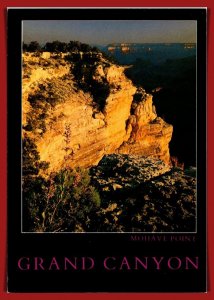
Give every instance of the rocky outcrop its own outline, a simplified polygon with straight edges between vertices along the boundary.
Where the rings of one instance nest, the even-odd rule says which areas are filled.
[[[167,163],[168,163],[170,158],[169,147],[169,143],[171,139],[173,129],[171,125],[166,123],[164,120],[157,116],[155,108],[152,101],[152,95],[146,94],[143,89],[139,89],[135,95],[133,103],[132,101],[131,113],[127,122],[127,132],[130,132],[130,136],[128,140],[123,143],[120,147],[118,152],[121,153],[134,154],[146,156],[151,156],[159,158]]]
[[[97,164],[105,154],[120,153],[135,154],[159,158],[169,164],[169,144],[172,134],[172,127],[157,116],[152,101],[152,96],[147,94],[143,89],[138,90],[124,74],[125,67],[119,66],[109,62],[98,53],[99,60],[90,65],[93,82],[100,84],[104,82],[108,86],[109,90],[102,109],[97,105],[96,100],[90,91],[90,84],[88,91],[80,88],[76,79],[72,72],[74,63],[63,57],[45,53],[45,55],[23,54],[23,136],[31,137],[37,146],[41,161],[49,162],[49,171],[56,171],[65,166],[76,166],[89,167]],[[84,61],[80,67],[85,68]],[[85,58],[82,53],[81,59]],[[83,75],[82,81],[86,80]]]
[[[196,185],[195,170],[192,169],[184,171],[178,168],[171,168],[162,161],[152,158],[141,157],[130,155],[115,155],[109,155],[104,157],[97,166],[91,169],[91,173],[92,179],[102,198],[103,207],[98,214],[97,227],[92,230],[103,231],[138,232],[194,232],[196,224]]]
[[[170,171],[170,166],[162,161],[151,157],[144,157],[135,155],[117,154],[110,155],[105,155],[96,167],[91,168],[91,174],[93,175],[93,179],[102,191],[107,191],[119,189],[133,189],[141,184],[150,180],[166,173]]]

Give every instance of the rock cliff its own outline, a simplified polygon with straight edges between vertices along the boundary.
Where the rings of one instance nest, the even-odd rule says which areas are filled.
[[[79,58],[78,64],[71,58],[57,54],[49,54],[23,53],[22,107],[23,137],[30,137],[37,146],[41,161],[49,162],[49,171],[56,171],[65,166],[78,166],[87,167],[98,164],[104,155],[113,153],[132,154],[158,158],[168,164],[170,162],[169,145],[172,135],[172,126],[168,124],[156,114],[155,108],[152,102],[152,96],[148,94],[141,88],[136,88],[133,84],[124,74],[125,67],[111,63],[99,53],[87,53],[90,63],[84,57],[84,53]]]

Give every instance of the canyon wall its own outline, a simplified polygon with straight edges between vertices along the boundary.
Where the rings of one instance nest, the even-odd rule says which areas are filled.
[[[28,137],[32,139],[37,147],[41,160],[49,163],[49,171],[56,171],[63,167],[70,166],[78,166],[87,167],[98,164],[104,155],[114,153],[141,155],[161,159],[166,163],[170,163],[169,143],[171,139],[173,128],[157,115],[152,102],[152,96],[148,94],[141,88],[137,88],[124,74],[125,67],[111,63],[99,54],[100,60],[93,65],[93,80],[98,83],[105,80],[109,87],[109,93],[105,101],[104,108],[100,109],[90,91],[84,91],[78,86],[72,70],[72,62],[68,61],[63,57],[53,57],[53,55],[37,55],[25,53],[23,57],[22,105],[23,137]]]

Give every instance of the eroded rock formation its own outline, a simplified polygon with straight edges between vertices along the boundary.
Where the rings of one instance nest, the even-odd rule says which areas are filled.
[[[97,164],[105,154],[118,153],[134,154],[158,158],[166,163],[170,162],[169,145],[172,134],[172,126],[168,124],[156,114],[155,108],[152,103],[152,96],[148,94],[142,89],[137,89],[124,74],[124,67],[113,64],[106,60],[100,53],[95,54],[99,57],[90,67],[90,75],[94,83],[102,85],[104,81],[108,89],[108,94],[101,109],[97,103],[95,97],[90,91],[91,87],[88,83],[88,91],[80,88],[72,70],[74,63],[61,56],[47,55],[38,55],[26,53],[23,56],[23,96],[22,105],[23,135],[31,138],[36,144],[41,160],[49,163],[49,171],[56,171],[66,165],[88,167]],[[86,80],[85,75],[81,77],[81,83]],[[81,67],[85,69],[86,65],[83,60]],[[80,59],[84,59],[83,53]]]

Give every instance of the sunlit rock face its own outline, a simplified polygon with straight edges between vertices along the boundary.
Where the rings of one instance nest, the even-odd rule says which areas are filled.
[[[131,113],[128,120],[127,125],[127,131],[131,133],[129,139],[122,144],[119,149],[119,153],[134,154],[145,156],[151,156],[159,158],[165,162],[168,163],[170,159],[169,147],[169,143],[171,139],[172,135],[173,129],[172,125],[166,123],[164,120],[157,116],[155,108],[152,102],[152,95],[146,94],[143,90],[135,94],[138,98],[138,100],[132,102],[132,106]]]
[[[141,88],[136,88],[124,74],[125,68],[109,62],[98,53],[99,59],[91,68],[93,83],[104,84],[108,87],[108,93],[104,101],[102,109],[97,105],[96,100],[89,89],[81,89],[73,73],[72,63],[63,56],[47,53],[36,56],[28,53],[23,54],[22,116],[23,126],[23,135],[31,138],[36,144],[41,160],[49,163],[48,172],[56,171],[65,166],[76,166],[89,167],[98,164],[104,155],[114,153],[132,154],[158,158],[168,164],[170,160],[169,145],[172,135],[173,127],[157,116],[152,100],[152,96],[148,94]]]

